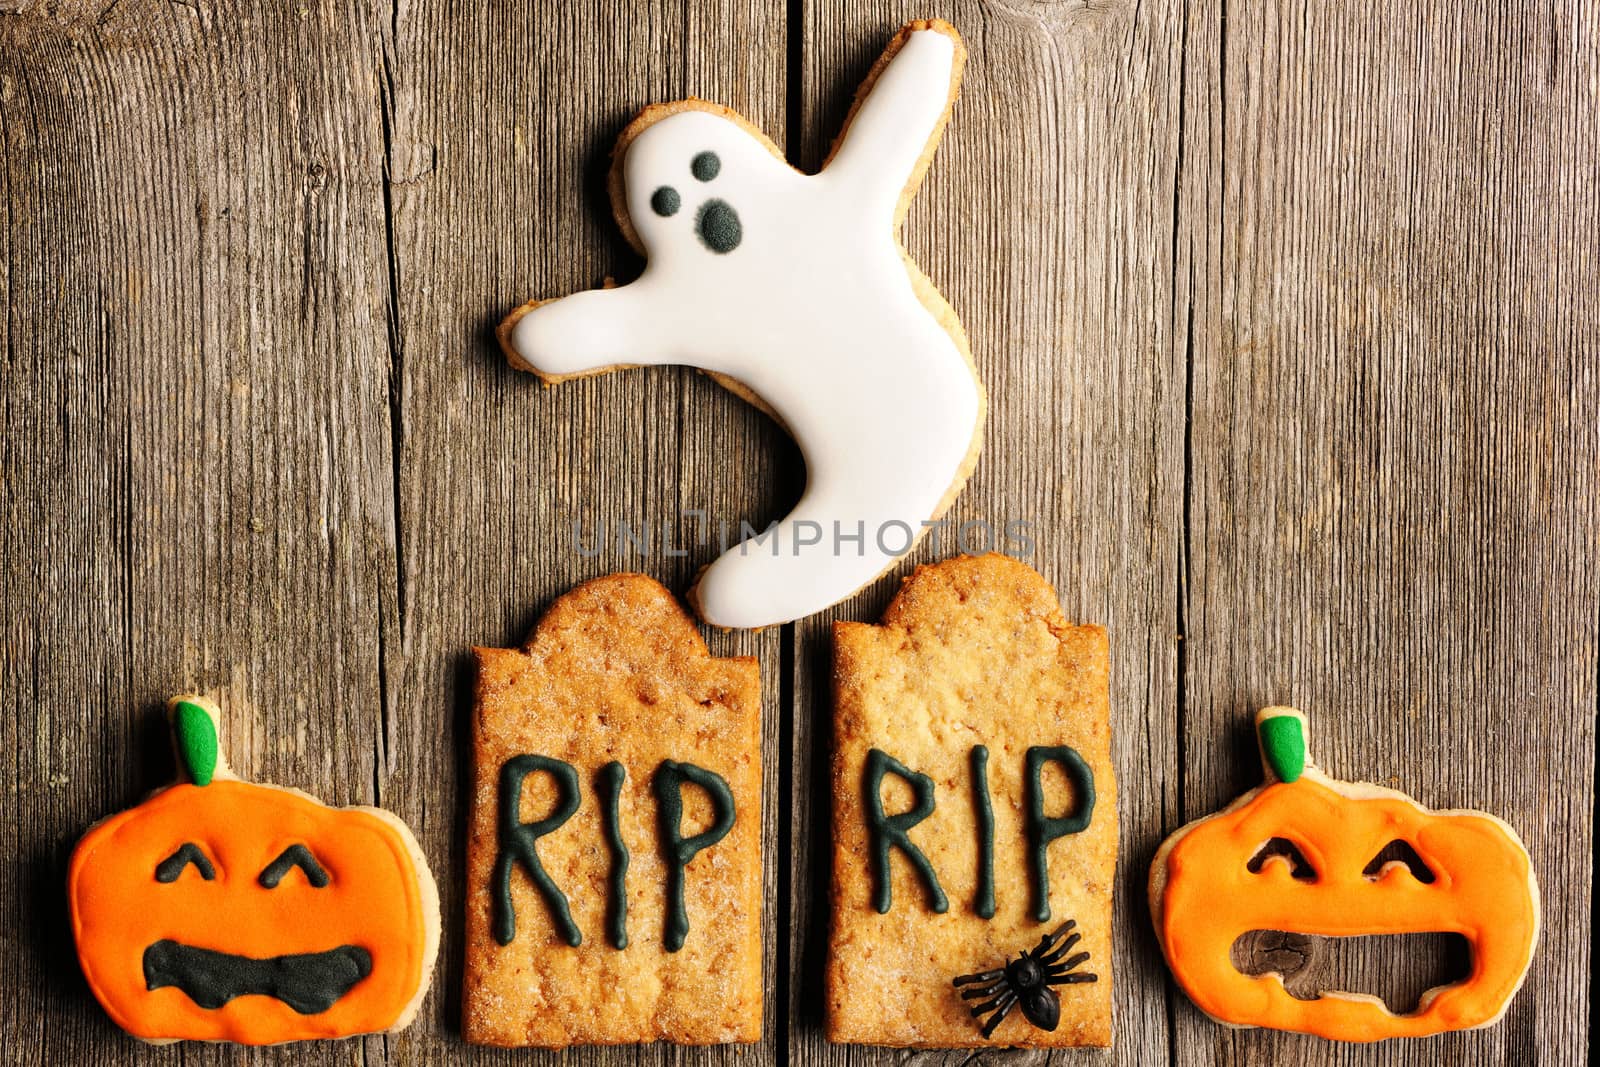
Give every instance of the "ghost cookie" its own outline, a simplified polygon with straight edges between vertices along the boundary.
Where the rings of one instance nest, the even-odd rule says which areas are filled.
[[[500,338],[510,363],[554,382],[634,365],[687,363],[774,415],[798,441],[807,467],[807,487],[795,510],[773,528],[728,550],[702,573],[689,599],[707,623],[725,627],[762,627],[806,616],[846,598],[892,565],[950,505],[976,463],[986,402],[962,327],[954,312],[897,241],[898,227],[930,161],[957,93],[966,50],[951,25],[934,20],[909,24],[895,37],[870,73],[822,172],[808,176],[788,167],[780,150],[745,119],[728,109],[692,99],[647,108],[623,132],[616,147],[609,185],[617,222],[648,263],[634,283],[521,306],[501,325]]]
[[[753,658],[712,658],[690,619],[664,587],[641,575],[614,575],[584,583],[554,602],[523,649],[478,649],[479,676],[472,732],[475,761],[467,853],[464,1037],[476,1045],[551,1047],[659,1041],[705,1044],[759,1041],[762,1021],[759,673]]]
[[[402,1029],[411,1022],[428,990],[438,946],[439,916],[436,886],[412,833],[395,815],[370,807],[332,808],[297,790],[244,782],[229,773],[220,755],[217,708],[203,698],[187,696],[172,700],[168,715],[185,780],[92,827],[72,854],[67,883],[78,958],[91,989],[117,1026],[153,1044],[189,1039],[263,1045]]]
[[[827,1037],[836,1042],[941,1048],[1106,1046],[1111,1042],[1112,890],[1117,847],[1116,785],[1110,758],[1107,637],[1103,628],[1067,623],[1049,584],[1029,566],[997,554],[917,568],[877,625],[835,623],[834,692],[832,927],[826,979]]]
[[[1182,827],[1162,844],[1152,864],[1149,895],[1156,931],[1174,977],[1197,1007],[1220,1023],[1301,1032],[1342,1041],[1373,1041],[1489,1026],[1500,1018],[1525,978],[1541,925],[1538,890],[1527,850],[1511,826],[1492,816],[1472,810],[1433,811],[1391,788],[1334,780],[1311,763],[1306,748],[1306,716],[1293,708],[1273,707],[1259,712],[1255,726],[1269,781],[1223,810]],[[1262,932],[1287,934],[1314,949],[1315,939],[1435,933],[1464,936],[1473,961],[1465,979],[1426,991],[1413,1011],[1397,1015],[1377,996],[1329,989],[1309,998],[1293,995],[1278,972],[1243,974],[1233,960],[1236,945]]]

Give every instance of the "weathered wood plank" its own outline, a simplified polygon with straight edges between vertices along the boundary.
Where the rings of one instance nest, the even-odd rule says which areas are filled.
[[[550,599],[586,576],[640,569],[681,590],[713,546],[674,557],[616,546],[583,557],[570,523],[673,523],[680,543],[693,535],[692,507],[731,521],[775,517],[799,490],[796,450],[766,419],[688,371],[637,371],[548,390],[503,366],[488,332],[506,307],[636,269],[611,224],[601,181],[613,135],[640,104],[691,92],[739,107],[808,167],[817,165],[856,84],[910,4],[621,4],[459,14],[447,4],[311,5],[292,14],[125,2],[1,6],[0,51],[1,340],[0,663],[10,864],[0,865],[0,1059],[24,1062],[470,1062],[484,1057],[459,1042],[459,946],[468,646],[518,643]],[[1598,31],[1578,5],[1487,13],[1376,4],[1357,11],[1115,3],[947,5],[972,50],[965,95],[908,224],[907,243],[963,316],[992,398],[986,453],[951,519],[1034,522],[1031,562],[1059,587],[1068,615],[1110,627],[1124,850],[1118,886],[1117,1051],[1094,1062],[1580,1062],[1588,1026],[1597,612],[1595,426],[1600,423],[1600,189],[1592,108]],[[146,1050],[114,1031],[76,972],[60,889],[66,854],[84,828],[165,778],[159,702],[187,686],[217,692],[233,710],[227,749],[242,769],[344,802],[383,801],[417,826],[445,893],[442,969],[418,1025],[401,1037],[231,1056],[219,1049]],[[1284,699],[1315,714],[1317,753],[1333,771],[1412,789],[1424,802],[1499,810],[1527,836],[1544,883],[1546,935],[1528,988],[1499,1028],[1437,1041],[1361,1049],[1216,1028],[1170,987],[1145,916],[1144,871],[1161,834],[1257,781],[1245,720],[1256,704]],[[874,619],[894,590],[889,578],[828,616],[762,635],[710,635],[715,652],[759,654],[766,700],[769,1040],[751,1053],[587,1049],[564,1060],[878,1062],[889,1053],[826,1047],[819,1034],[826,812],[814,805],[828,752],[830,618]]]
[[[76,1063],[280,1060],[272,1052],[242,1057],[204,1046],[151,1050],[120,1034],[93,1001],[75,964],[62,887],[67,853],[89,823],[131,804],[171,774],[160,711],[166,696],[192,688],[218,695],[227,710],[225,751],[244,774],[309,789],[333,803],[372,802],[382,790],[380,605],[393,595],[394,559],[384,320],[387,288],[373,26],[361,8],[331,3],[284,13],[131,3],[101,12],[32,11],[0,17],[0,125],[4,141],[6,320],[4,407],[3,697],[8,862],[3,865],[4,987],[0,1008],[6,1062]],[[382,1039],[296,1050],[296,1063],[329,1063],[382,1054]]]
[[[1010,8],[962,2],[938,11],[962,32],[970,53],[962,97],[906,225],[906,245],[962,317],[991,400],[985,447],[973,480],[950,513],[952,532],[969,523],[1029,522],[1034,548],[1021,554],[1059,589],[1068,618],[1107,625],[1112,649],[1112,720],[1124,845],[1118,883],[1115,1013],[1121,1062],[1144,1063],[1166,1058],[1164,972],[1143,909],[1143,871],[1151,845],[1136,829],[1157,824],[1172,802],[1163,789],[1176,770],[1177,567],[1182,479],[1182,329],[1171,314],[1172,208],[1177,159],[1176,26],[1127,4]],[[826,783],[831,715],[829,681],[832,617],[875,620],[898,584],[890,577],[833,612],[796,626],[793,937],[796,969],[790,1055],[798,1064],[901,1062],[904,1054],[827,1045],[821,1037],[821,977],[827,931]],[[928,11],[918,4],[805,4],[802,112],[804,165],[819,164],[859,80],[895,29]],[[923,544],[897,574],[962,548],[983,551],[976,526],[968,543]],[[916,1062],[958,1062],[962,1054],[914,1053]],[[1083,1062],[1112,1062],[1113,1053],[1085,1053]],[[1007,1055],[1006,1059],[1043,1062],[1044,1053]]]
[[[1177,997],[1174,1039],[1180,1063],[1583,1063],[1590,942],[1595,683],[1595,429],[1600,420],[1595,141],[1592,107],[1597,29],[1577,5],[1460,9],[1447,5],[1200,5],[1188,13],[1180,270],[1193,323],[1186,559],[1182,816],[1204,815],[1259,779],[1247,723],[1257,705],[1293,702],[1313,715],[1314,751],[1334,774],[1404,788],[1432,807],[1480,806],[1506,817],[1527,838],[1544,891],[1544,935],[1528,984],[1497,1028],[1427,1041],[1341,1047],[1279,1034],[1222,1031]],[[1366,968],[1416,966],[1368,950]]]
[[[781,464],[795,455],[769,420],[702,377],[680,368],[631,371],[549,388],[506,365],[492,337],[495,323],[523,300],[597,286],[608,274],[626,280],[639,268],[612,221],[604,181],[613,140],[646,103],[695,95],[735,106],[778,139],[784,134],[787,24],[782,4],[732,1],[716,5],[535,5],[462,20],[457,4],[421,3],[401,9],[386,70],[397,317],[398,490],[403,531],[393,718],[407,726],[395,753],[395,779],[411,788],[390,798],[439,861],[447,932],[436,993],[420,1025],[390,1043],[396,1062],[464,1062],[474,1054],[459,1039],[461,889],[471,645],[519,645],[549,601],[581,580],[620,570],[647,572],[680,593],[717,549],[692,543],[699,522],[680,513],[699,508],[715,519],[765,521],[782,507]],[[763,667],[767,897],[778,898],[780,631],[708,636],[714,653],[759,655]],[[586,1049],[562,1058],[580,1064],[774,1061],[778,997],[770,993],[766,1041],[754,1050]],[[655,530],[649,552],[617,543],[620,522]],[[779,989],[775,925],[766,932],[768,990]],[[676,558],[659,542],[664,524],[673,534]]]

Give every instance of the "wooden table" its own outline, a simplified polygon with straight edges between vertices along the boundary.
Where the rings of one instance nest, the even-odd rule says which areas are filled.
[[[143,1050],[105,1020],[75,967],[63,899],[64,860],[83,829],[167,779],[162,700],[198,688],[230,708],[227,751],[240,769],[344,803],[383,803],[415,826],[441,880],[446,934],[435,988],[416,1026],[398,1036],[238,1057],[253,1062],[529,1062],[464,1046],[458,1032],[469,646],[518,644],[550,599],[590,575],[640,568],[681,591],[715,550],[577,552],[572,523],[663,522],[690,541],[695,510],[765,524],[799,494],[799,452],[765,417],[689,370],[637,371],[546,389],[501,359],[491,329],[514,304],[638,270],[609,220],[602,184],[611,138],[642,104],[692,93],[740,108],[806,167],[817,166],[865,69],[904,18],[937,12],[961,28],[971,51],[963,99],[906,229],[907,244],[962,315],[992,400],[986,450],[953,520],[1023,519],[1070,616],[1110,627],[1122,830],[1115,1052],[1076,1057],[1090,1063],[1583,1063],[1588,1036],[1597,656],[1600,362],[1600,30],[1585,5],[1408,3],[1068,2],[555,4],[302,3],[267,13],[247,4],[0,1],[0,339],[4,346],[0,621],[5,864],[0,864],[0,1061],[49,1064],[220,1062],[217,1049]],[[1543,882],[1545,932],[1527,984],[1502,1023],[1487,1032],[1367,1048],[1216,1027],[1169,983],[1146,916],[1145,870],[1161,837],[1258,781],[1248,714],[1275,701],[1312,711],[1317,754],[1337,774],[1405,787],[1429,805],[1487,807],[1521,829]],[[824,814],[815,798],[827,754],[829,621],[876,618],[896,584],[887,578],[827,615],[759,634],[709,634],[715,652],[759,655],[766,697],[768,1040],[752,1051],[576,1050],[567,1062],[868,1064],[904,1057],[824,1044],[819,1032]],[[1363,956],[1369,976],[1414,971],[1380,952]]]

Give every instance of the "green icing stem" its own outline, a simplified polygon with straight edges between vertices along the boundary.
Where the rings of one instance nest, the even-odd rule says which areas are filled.
[[[206,786],[212,781],[218,761],[219,744],[216,726],[210,714],[200,705],[187,701],[179,701],[174,708],[171,719],[175,745],[183,769],[196,786]]]
[[[1257,725],[1258,740],[1265,762],[1273,775],[1285,783],[1293,783],[1302,775],[1306,762],[1307,747],[1302,720],[1293,715],[1283,714],[1261,719]]]

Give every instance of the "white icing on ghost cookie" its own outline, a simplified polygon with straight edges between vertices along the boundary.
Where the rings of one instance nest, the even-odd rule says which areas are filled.
[[[846,598],[890,567],[956,497],[976,460],[986,402],[957,316],[897,243],[898,223],[931,157],[956,95],[965,53],[955,29],[935,20],[905,27],[873,68],[827,164],[813,177],[790,168],[777,148],[736,113],[697,101],[651,107],[622,134],[612,174],[612,201],[621,227],[648,258],[636,282],[522,307],[502,325],[501,337],[511,363],[554,381],[637,364],[685,364],[701,369],[774,414],[799,443],[807,468],[807,490],[774,532],[731,548],[704,571],[689,598],[708,624],[756,628],[807,616]]]

